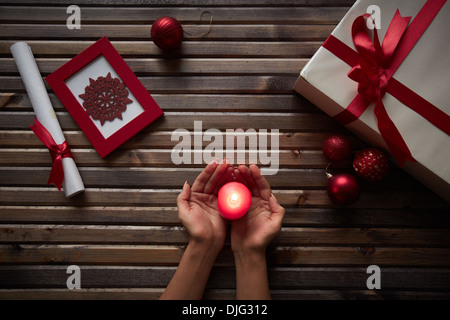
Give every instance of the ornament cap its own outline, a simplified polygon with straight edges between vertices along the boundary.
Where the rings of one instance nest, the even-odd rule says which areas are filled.
[[[328,179],[329,179],[333,176],[328,170],[329,166],[333,163],[329,162],[331,163],[328,163],[325,169],[325,172]]]

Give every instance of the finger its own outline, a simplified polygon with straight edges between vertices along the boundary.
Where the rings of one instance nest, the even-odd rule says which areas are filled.
[[[270,206],[271,210],[272,213],[277,214],[283,214],[284,216],[284,209],[279,203],[274,194],[271,194],[269,201]]]
[[[228,160],[224,159],[216,168],[215,170],[206,184],[204,188],[203,193],[209,194],[213,194],[214,191],[218,183],[221,179],[223,175],[226,171],[229,165],[228,164]]]
[[[180,193],[177,197],[177,204],[179,217],[181,221],[181,219],[183,215],[189,212],[190,189],[190,188],[189,184],[186,181],[181,192]]]
[[[285,209],[279,204],[277,199],[276,198],[272,193],[269,199],[269,203],[272,214],[271,217],[273,219],[277,219],[281,226],[281,224],[285,214]]]
[[[205,168],[199,175],[194,182],[191,188],[192,192],[196,192],[203,193],[205,186],[211,177],[215,170],[218,165],[218,159],[215,159],[206,166]]]
[[[232,174],[234,169],[233,166],[229,165],[226,169],[226,170],[216,185],[214,189],[213,194],[217,195],[218,193],[218,192],[223,185],[234,180]]]
[[[263,200],[269,200],[272,193],[269,184],[265,178],[261,173],[260,169],[255,165],[251,164],[249,168],[251,174],[255,182],[257,188],[259,192],[260,196]]]
[[[258,197],[260,196],[260,194],[255,181],[250,172],[249,167],[248,167],[244,165],[240,165],[238,168],[239,172],[244,180],[245,180],[247,186],[251,192],[253,196]]]
[[[237,167],[233,167],[233,181],[243,183],[245,183],[245,181],[240,172],[238,168]]]
[[[250,184],[244,176],[246,169],[248,170],[246,166],[244,165],[239,165],[239,167],[238,168],[234,168],[234,171],[235,181],[244,184],[251,192],[253,196],[256,196],[254,192],[253,193],[252,188]]]

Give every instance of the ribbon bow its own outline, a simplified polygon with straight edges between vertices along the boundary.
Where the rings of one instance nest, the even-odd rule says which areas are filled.
[[[54,183],[60,192],[61,190],[62,183],[64,179],[64,172],[62,163],[62,159],[68,157],[73,159],[69,146],[65,140],[62,144],[56,144],[51,135],[45,127],[35,118],[35,123],[30,127],[37,137],[43,142],[45,146],[49,149],[53,164],[49,177],[48,184]]]
[[[392,152],[401,165],[406,161],[415,161],[396,127],[389,117],[386,111],[382,100],[387,90],[389,82],[396,69],[391,68],[391,63],[396,49],[410,21],[411,17],[401,17],[399,11],[397,10],[386,32],[385,36],[381,45],[378,36],[377,29],[374,29],[374,38],[372,42],[367,31],[365,18],[370,18],[370,14],[365,14],[355,19],[352,28],[352,38],[360,57],[359,65],[354,66],[347,76],[358,83],[358,93],[367,101],[366,106],[375,101],[374,113],[377,119],[380,132]]]
[[[366,23],[364,18],[372,18],[368,13],[356,18],[352,27],[352,37],[356,48],[360,55],[360,64],[352,68],[348,75],[353,80],[359,83],[358,88],[358,92],[370,102],[376,101],[385,95],[389,79],[393,75],[389,73],[389,67],[393,57],[396,48],[407,27],[411,17],[401,17],[399,11],[397,10],[389,27],[384,38],[382,45],[380,45],[377,29],[374,29],[374,42],[371,41],[365,27]]]

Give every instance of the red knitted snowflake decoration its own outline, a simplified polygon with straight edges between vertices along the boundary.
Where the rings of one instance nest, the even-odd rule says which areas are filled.
[[[89,78],[90,85],[86,86],[84,94],[78,96],[84,100],[83,106],[86,110],[87,114],[95,120],[100,120],[102,127],[106,121],[112,121],[117,118],[122,120],[122,114],[126,109],[129,103],[134,102],[127,97],[129,93],[124,83],[117,78],[112,78],[109,72],[106,77],[100,76],[95,80]]]

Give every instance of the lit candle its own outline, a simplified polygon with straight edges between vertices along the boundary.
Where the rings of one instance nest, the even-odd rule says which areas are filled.
[[[252,199],[251,194],[249,190],[246,186],[241,183],[237,182],[230,182],[221,187],[218,193],[218,208],[220,213],[225,219],[232,220],[238,219],[247,213],[247,212],[250,207]]]

